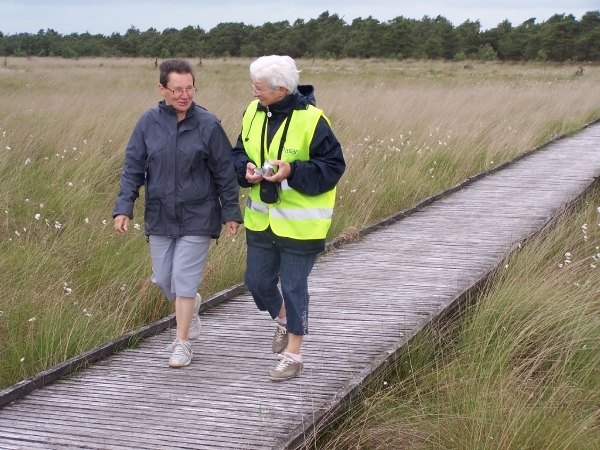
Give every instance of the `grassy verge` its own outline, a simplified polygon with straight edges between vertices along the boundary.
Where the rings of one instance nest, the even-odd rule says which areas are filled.
[[[122,237],[113,232],[111,214],[122,166],[124,148],[134,125],[143,110],[156,105],[158,77],[152,60],[94,59],[71,61],[52,58],[32,60],[9,58],[8,67],[0,69],[0,241],[2,283],[0,287],[0,389],[131,330],[169,314],[173,310],[149,281],[150,265],[141,216],[143,198],[138,203],[131,232]],[[600,68],[588,66],[583,77],[575,77],[575,66],[544,64],[473,64],[473,69],[465,70],[462,64],[412,61],[298,61],[302,82],[316,86],[317,105],[325,110],[344,149],[348,167],[338,189],[338,199],[330,239],[374,222],[481,171],[501,163],[560,134],[567,133],[600,116]],[[197,102],[219,116],[232,143],[237,138],[243,111],[251,99],[248,60],[203,60],[197,67]],[[204,297],[242,280],[245,261],[244,233],[233,238],[223,237],[211,250],[201,290]]]
[[[370,385],[363,397],[348,408],[344,417],[333,430],[326,432],[316,448],[327,449],[597,449],[600,445],[600,293],[600,185],[594,189],[544,232],[507,258],[490,282],[487,290],[452,323],[419,335],[406,350],[398,365]]]

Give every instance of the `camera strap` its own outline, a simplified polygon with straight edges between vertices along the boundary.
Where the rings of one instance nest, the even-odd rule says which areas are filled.
[[[295,108],[297,97],[295,94],[288,114],[285,120],[285,123],[278,151],[277,158],[279,161],[281,158],[283,149],[286,139],[290,121]],[[261,136],[261,166],[262,168],[267,157],[264,155],[268,155],[268,149],[266,145],[266,139],[268,120],[268,116],[269,115],[265,114]]]

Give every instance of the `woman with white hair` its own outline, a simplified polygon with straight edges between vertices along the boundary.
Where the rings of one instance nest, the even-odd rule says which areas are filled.
[[[289,380],[299,374],[303,368],[303,359],[300,352],[304,334],[308,334],[308,278],[318,255],[325,247],[325,240],[331,221],[335,199],[335,187],[346,169],[341,146],[332,131],[329,119],[315,106],[314,89],[309,85],[299,86],[299,73],[292,57],[272,55],[259,58],[249,66],[254,99],[244,114],[241,133],[231,154],[240,187],[250,188],[244,219],[247,241],[247,263],[245,282],[259,310],[268,312],[277,323],[271,351],[281,355],[281,361],[268,376],[273,381]]]

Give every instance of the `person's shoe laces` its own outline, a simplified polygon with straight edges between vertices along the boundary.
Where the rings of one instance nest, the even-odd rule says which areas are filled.
[[[293,378],[301,373],[303,369],[303,363],[299,362],[288,356],[284,354],[280,354],[279,356],[281,359],[275,369],[269,373],[270,380],[275,381],[285,381]]]
[[[288,344],[287,326],[276,323],[277,328],[273,339],[272,348],[273,353],[280,353],[284,351]]]
[[[295,361],[291,358],[288,357],[284,355],[280,355],[281,359],[281,360],[278,364],[274,370],[278,372],[281,372],[285,370],[289,365],[294,363]]]

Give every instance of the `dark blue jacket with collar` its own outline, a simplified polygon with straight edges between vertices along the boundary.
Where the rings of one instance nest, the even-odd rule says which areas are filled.
[[[133,220],[133,205],[139,194],[139,188],[145,185],[145,231],[147,235],[159,235],[176,238],[187,235],[219,237],[223,223],[230,221],[243,222],[238,199],[239,190],[229,156],[231,145],[218,119],[212,114],[192,102],[184,119],[178,122],[176,112],[173,107],[161,101],[157,107],[145,111],[138,122],[127,145],[119,192],[112,215],[124,214]]]

